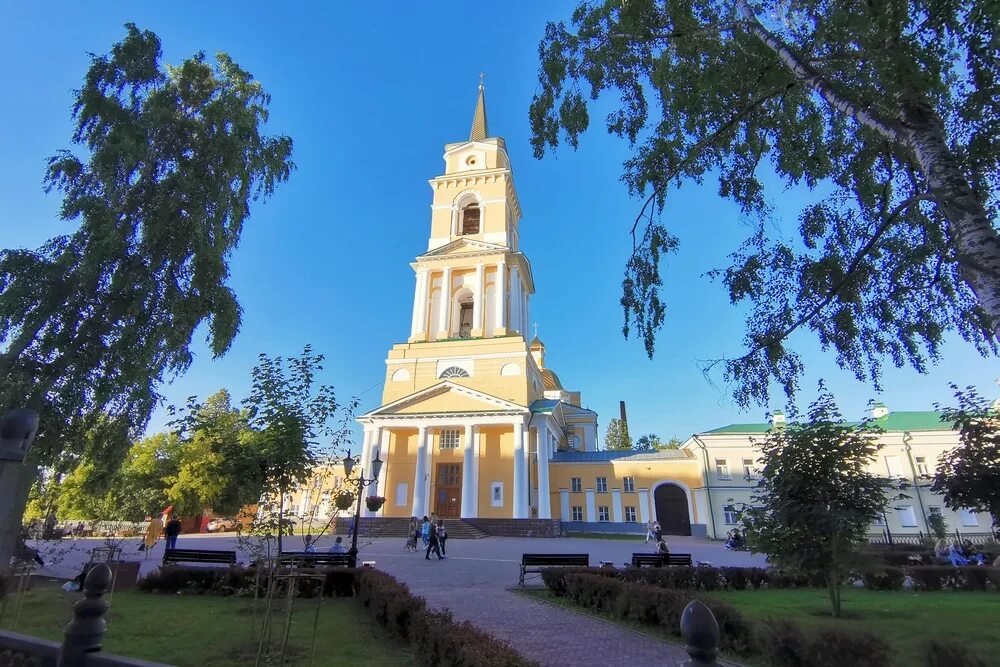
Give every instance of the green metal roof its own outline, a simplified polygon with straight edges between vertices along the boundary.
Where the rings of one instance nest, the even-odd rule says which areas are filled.
[[[941,413],[934,411],[895,411],[882,418],[874,420],[874,423],[886,431],[890,432],[913,431],[950,431],[954,426],[950,423],[941,421]],[[742,424],[732,424],[703,432],[707,434],[764,434],[772,428],[772,424],[762,423],[746,423]]]

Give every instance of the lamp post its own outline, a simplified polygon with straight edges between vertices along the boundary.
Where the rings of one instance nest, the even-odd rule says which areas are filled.
[[[377,483],[383,463],[376,452],[376,456],[372,463],[372,477],[366,480],[364,476],[364,470],[360,470],[356,483],[358,487],[358,499],[353,524],[350,550],[348,552],[351,567],[357,567],[358,541],[358,533],[363,493],[363,488]],[[356,463],[349,450],[343,461],[345,478],[349,480]]]

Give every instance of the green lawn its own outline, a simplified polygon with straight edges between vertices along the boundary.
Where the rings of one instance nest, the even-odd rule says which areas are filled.
[[[257,639],[251,627],[253,599],[204,595],[157,595],[131,591],[119,591],[113,596],[103,650],[110,653],[182,666],[214,667],[252,665],[256,656]],[[415,665],[410,647],[390,638],[351,598],[325,598],[321,603],[314,665]],[[78,593],[64,593],[60,588],[39,588],[26,594],[16,631],[58,641],[71,615],[71,605],[82,596]],[[316,599],[301,599],[295,604],[289,644],[298,658],[289,664],[309,665]],[[0,628],[11,629],[16,599],[11,595]],[[279,641],[283,630],[284,614],[275,615],[273,638]]]
[[[930,592],[845,590],[843,594],[843,612],[846,618],[836,619],[829,616],[830,604],[825,590],[811,589],[781,589],[761,591],[730,591],[711,593],[713,597],[733,605],[752,618],[780,617],[790,619],[806,627],[830,626],[867,631],[882,637],[893,647],[897,665],[918,665],[924,662],[920,644],[931,639],[957,641],[1000,666],[1000,634],[997,623],[1000,618],[1000,595],[996,592],[960,592],[948,591]]]

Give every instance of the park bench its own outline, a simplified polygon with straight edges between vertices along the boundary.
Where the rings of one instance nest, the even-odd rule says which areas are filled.
[[[690,554],[683,554],[633,553],[632,558],[632,566],[637,567],[651,566],[651,567],[674,566],[692,566],[692,558]]]
[[[519,585],[524,587],[525,575],[529,573],[541,574],[542,568],[549,567],[589,567],[589,554],[530,554],[524,553],[522,557],[520,569]]]
[[[233,566],[236,564],[236,551],[212,550],[184,549],[169,549],[165,551],[162,562],[163,565],[178,563],[200,563],[219,564]]]
[[[346,553],[326,553],[304,552],[281,552],[280,563],[304,567],[316,568],[321,567],[349,567],[351,563],[350,555]]]

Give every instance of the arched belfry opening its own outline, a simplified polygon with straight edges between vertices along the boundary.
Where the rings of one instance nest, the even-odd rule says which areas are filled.
[[[460,227],[462,235],[470,235],[479,234],[481,229],[481,209],[476,201],[465,206],[461,212],[461,220]]]

